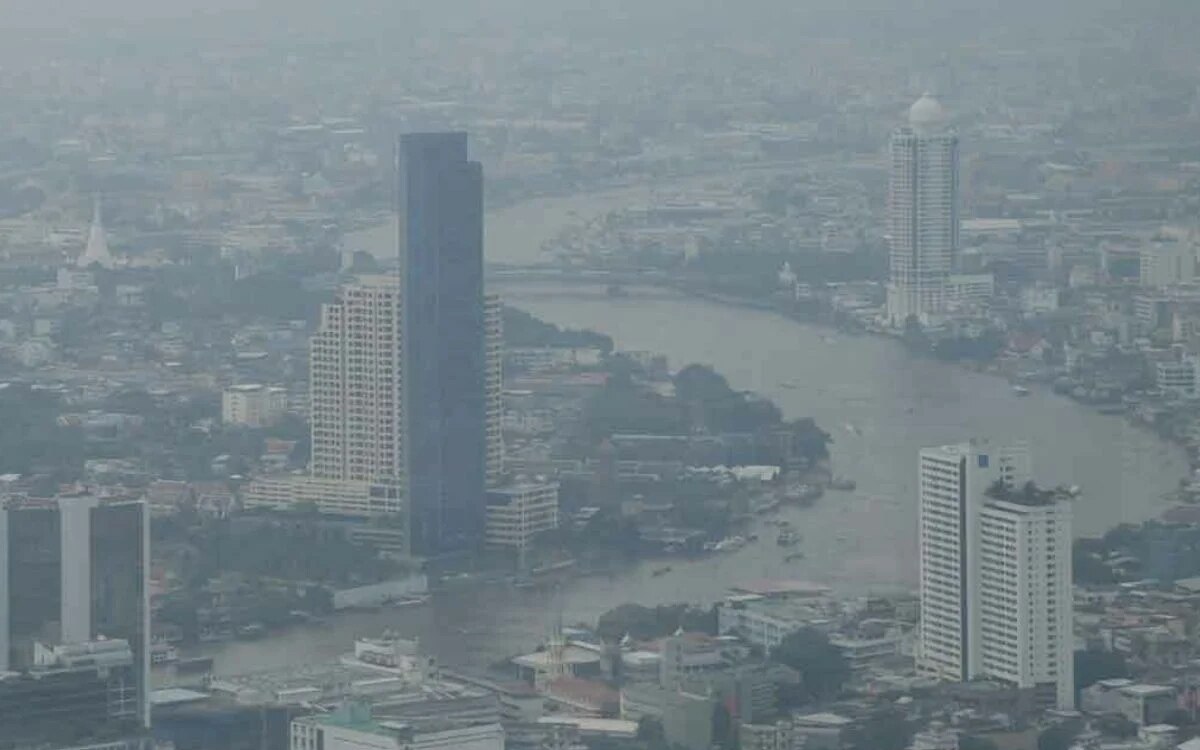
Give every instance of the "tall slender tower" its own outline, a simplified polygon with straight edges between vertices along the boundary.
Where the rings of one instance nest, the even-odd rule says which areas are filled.
[[[1018,487],[1000,496],[986,498],[979,513],[978,656],[978,673],[1033,691],[1039,704],[1065,709],[1074,709],[1072,558],[1072,508],[1069,496],[1060,491]]]
[[[947,126],[945,112],[935,98],[926,93],[909,109],[908,125],[893,132],[890,145],[891,159],[888,205],[888,226],[890,250],[890,282],[888,288],[887,311],[889,322],[893,327],[902,327],[911,316],[924,325],[946,309],[948,278],[954,267],[958,247],[959,217],[958,137]]]
[[[484,536],[486,455],[486,364],[483,283],[483,181],[481,164],[468,159],[466,133],[410,133],[401,137],[397,154],[398,243],[403,303],[403,390],[407,491],[411,517],[413,548],[417,554],[435,556],[479,547]]]

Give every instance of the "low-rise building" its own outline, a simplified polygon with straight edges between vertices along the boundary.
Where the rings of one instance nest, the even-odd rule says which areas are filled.
[[[262,508],[284,511],[292,511],[305,508],[314,508],[321,513],[358,517],[399,516],[404,508],[401,488],[396,485],[363,481],[331,479],[305,475],[281,475],[255,478],[242,491],[243,506],[247,508]]]
[[[1095,714],[1118,714],[1141,726],[1163,723],[1165,716],[1177,707],[1175,689],[1171,686],[1139,684],[1127,679],[1105,679],[1083,690],[1081,694],[1081,707],[1083,711]]]
[[[255,384],[243,384],[226,387],[222,395],[222,423],[257,428],[268,426],[278,420],[287,412],[288,398],[286,389]]]
[[[486,544],[491,547],[523,552],[531,545],[538,534],[558,527],[558,484],[551,482],[526,482],[489,490],[487,494],[486,523]]]
[[[794,732],[804,737],[804,747],[808,750],[840,750],[845,743],[847,733],[854,727],[854,720],[831,712],[822,712],[794,717],[792,723]]]
[[[827,627],[830,623],[828,608],[829,603],[823,596],[795,595],[782,595],[766,596],[758,594],[744,594],[727,597],[718,607],[718,631],[720,635],[734,635],[751,644],[757,645],[769,650],[778,645],[787,635],[806,627]]]
[[[742,750],[805,750],[805,739],[804,735],[796,731],[792,723],[786,720],[781,720],[771,724],[757,724],[741,723],[738,730],[739,744]]]
[[[499,723],[451,725],[436,729],[430,728],[418,730],[408,723],[373,718],[368,707],[354,703],[344,705],[330,713],[295,718],[291,723],[290,750],[425,750],[441,750],[448,747],[457,750],[504,750],[504,731]]]
[[[1161,361],[1156,364],[1156,386],[1165,393],[1185,398],[1194,398],[1197,394],[1197,373],[1196,360],[1190,357],[1185,357],[1179,361]]]

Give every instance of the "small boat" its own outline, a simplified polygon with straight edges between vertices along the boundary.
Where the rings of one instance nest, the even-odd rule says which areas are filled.
[[[1014,395],[1021,397],[1027,396],[1030,394],[1030,390],[1026,387],[1021,385],[1013,385],[1012,388]]]
[[[651,572],[652,577],[659,577],[666,574],[672,570],[672,566],[665,566],[654,570]]]
[[[792,562],[805,559],[805,554],[802,552],[795,552],[787,555],[784,559],[785,562]]]
[[[800,386],[797,381],[792,380],[790,381],[785,381],[780,384],[781,387],[787,389],[796,389]]]
[[[829,484],[829,488],[833,490],[844,491],[853,491],[856,487],[856,483],[854,480],[844,477],[834,477]]]

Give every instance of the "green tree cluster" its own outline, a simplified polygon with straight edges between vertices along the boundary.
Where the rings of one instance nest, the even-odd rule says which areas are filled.
[[[546,322],[518,308],[504,306],[502,313],[502,318],[505,346],[511,348],[536,347],[567,348],[575,347],[580,348],[589,347],[599,349],[606,354],[613,351],[613,342],[611,337],[591,331],[566,329]]]
[[[838,695],[851,674],[849,663],[841,650],[830,643],[828,636],[815,628],[803,628],[788,635],[770,651],[770,659],[797,670],[801,674],[804,695],[813,700],[828,700]]]
[[[699,632],[716,635],[716,610],[698,608],[683,604],[660,605],[655,607],[648,607],[636,604],[623,604],[602,614],[597,622],[597,633],[606,640],[617,641],[626,635],[639,640],[646,640],[668,636],[681,629],[685,632]]]

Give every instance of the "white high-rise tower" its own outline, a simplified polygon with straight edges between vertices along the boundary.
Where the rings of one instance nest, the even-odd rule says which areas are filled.
[[[341,288],[337,301],[323,306],[320,326],[310,342],[310,399],[312,434],[311,475],[324,479],[396,483],[404,476],[404,426],[401,395],[404,348],[402,338],[403,291],[393,275],[367,275]],[[496,294],[485,295],[487,477],[489,485],[499,484],[503,476],[502,405],[502,303]]]
[[[1062,492],[1033,489],[1031,458],[1025,445],[996,446],[972,442],[921,450],[919,465],[919,569],[921,611],[917,668],[923,673],[943,680],[960,681],[983,677],[1003,680],[1019,688],[1033,690],[1045,704],[1069,709],[1073,704],[1070,502]]]
[[[403,473],[403,426],[401,410],[401,290],[394,276],[362,276],[357,283],[343,287],[336,302],[323,306],[320,327],[310,342],[310,385],[312,445],[311,472],[317,478],[374,482],[398,482]]]
[[[979,672],[1022,688],[1034,689],[1039,704],[1065,709],[1074,708],[1072,560],[1072,510],[1069,496],[1057,490],[1038,490],[1030,486],[986,498],[979,514],[979,593],[977,605]]]
[[[945,112],[936,99],[927,93],[909,108],[908,125],[893,132],[890,145],[891,159],[888,204],[888,226],[890,253],[890,280],[887,297],[887,317],[893,327],[902,327],[910,316],[927,325],[946,309],[949,277],[954,269],[959,233],[958,197],[958,137],[947,125]]]

